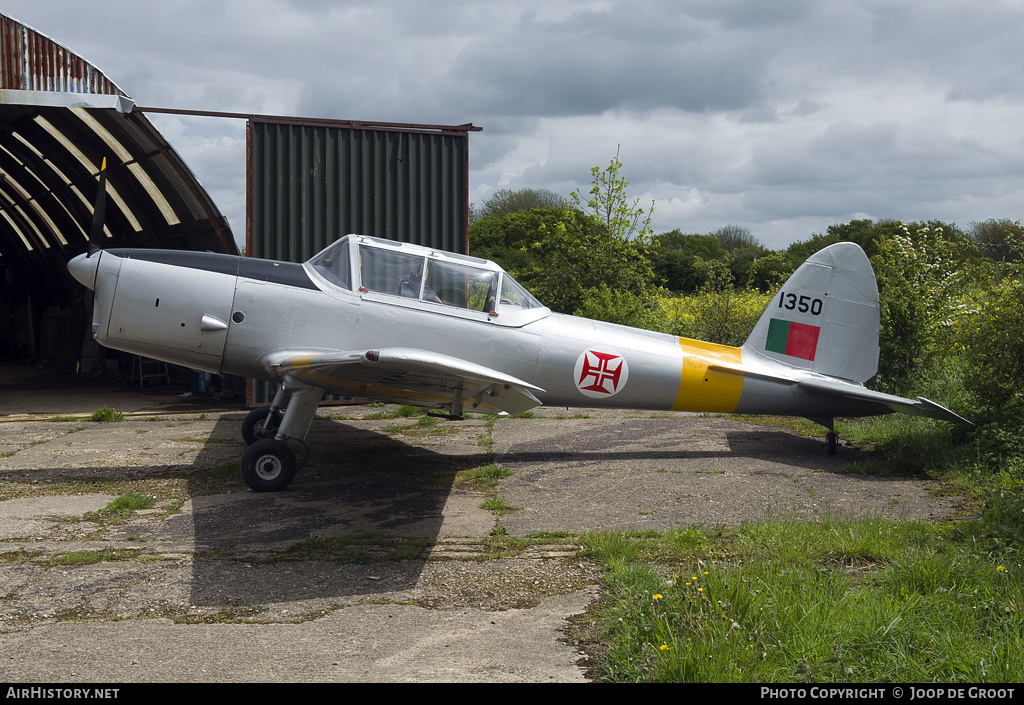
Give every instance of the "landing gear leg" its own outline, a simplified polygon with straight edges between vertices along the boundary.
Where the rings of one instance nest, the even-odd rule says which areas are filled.
[[[254,419],[252,433],[255,437],[256,420],[263,419],[263,437],[255,439],[242,455],[241,464],[242,478],[251,489],[258,492],[280,491],[287,487],[294,477],[296,466],[294,455],[286,443],[289,438],[303,439],[308,431],[323,393],[323,389],[311,386],[288,375],[282,382],[270,410],[258,410],[251,412],[243,426],[243,436],[250,418]],[[274,437],[267,437],[270,432],[270,419],[280,416],[277,410],[286,406],[285,412],[274,429]],[[256,416],[257,412],[263,416]]]
[[[825,438],[829,455],[836,455],[839,438],[834,429],[834,419],[830,417],[813,417],[807,416],[808,419],[826,428],[827,432]]]

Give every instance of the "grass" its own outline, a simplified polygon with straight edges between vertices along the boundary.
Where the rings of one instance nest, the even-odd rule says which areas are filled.
[[[26,563],[35,559],[43,554],[38,551],[26,551],[22,548],[18,548],[17,550],[4,552],[0,553],[0,563]]]
[[[119,496],[110,502],[102,509],[97,512],[98,515],[112,518],[116,520],[126,519],[136,510],[149,508],[156,502],[155,498],[151,496],[146,496],[134,493],[128,493]]]
[[[50,565],[85,565],[108,561],[132,560],[138,555],[137,551],[133,551],[110,549],[104,549],[100,551],[87,550],[71,552],[54,556],[49,561]]]
[[[484,415],[486,429],[486,433],[477,441],[477,445],[484,447],[491,448],[495,445],[494,436],[493,438],[494,426],[497,419],[497,415]]]
[[[608,681],[713,682],[1019,682],[1024,675],[1024,664],[1016,656],[1024,645],[1024,570],[1014,557],[978,556],[974,541],[953,526],[871,519],[812,522],[783,520],[745,525],[735,531],[690,529],[668,532],[586,534],[580,538],[585,552],[607,566],[602,637],[610,646],[600,675]]]
[[[479,491],[494,490],[497,486],[501,479],[511,476],[512,472],[503,466],[495,464],[491,464],[486,466],[465,472],[459,475],[460,482],[464,482],[471,485],[475,489]]]
[[[185,502],[181,500],[176,500],[169,503],[166,508],[164,514],[166,516],[171,516],[177,513],[184,506]]]
[[[100,423],[115,422],[123,421],[125,417],[122,413],[105,406],[104,406],[91,414],[87,419],[88,421]]]
[[[515,509],[512,505],[498,498],[489,498],[481,504],[481,508],[500,516],[506,512]]]
[[[224,479],[229,478],[233,479],[239,476],[240,472],[240,460],[230,460],[219,465],[210,470],[210,474],[214,477]]]
[[[566,531],[539,531],[529,534],[527,538],[531,540],[535,540],[541,542],[549,540],[575,538],[576,534]]]
[[[499,525],[494,527],[484,542],[485,556],[491,558],[508,558],[513,557],[521,553],[530,543],[528,540],[516,538],[509,535],[505,527]]]
[[[381,420],[388,419],[407,418],[424,415],[429,411],[426,409],[412,406],[402,405],[397,405],[386,411],[378,412],[367,414],[363,417],[366,420]]]

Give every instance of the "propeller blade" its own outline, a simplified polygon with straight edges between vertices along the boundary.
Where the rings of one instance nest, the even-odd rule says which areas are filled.
[[[102,249],[104,221],[105,217],[106,183],[106,157],[103,158],[98,180],[98,187],[94,207],[94,214],[89,237],[89,249],[87,257],[91,256]]]

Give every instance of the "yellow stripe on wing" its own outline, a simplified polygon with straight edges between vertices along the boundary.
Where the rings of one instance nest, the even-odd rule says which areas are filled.
[[[398,388],[387,387],[370,383],[353,381],[329,375],[319,371],[310,363],[317,354],[300,355],[290,362],[289,367],[299,378],[311,384],[326,387],[337,393],[350,393],[354,396],[394,400],[400,402],[419,403],[430,406],[449,403],[451,399],[451,394],[435,394]]]

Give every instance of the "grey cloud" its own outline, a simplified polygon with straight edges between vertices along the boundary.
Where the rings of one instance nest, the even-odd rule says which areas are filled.
[[[964,218],[952,204],[976,200],[991,202],[1001,190],[1019,193],[1024,183],[1024,169],[1013,156],[998,154],[974,140],[931,134],[919,134],[891,123],[860,125],[846,121],[831,125],[821,135],[805,142],[761,147],[755,151],[755,161],[744,197],[744,206],[770,220],[832,215],[838,223],[852,213],[870,213],[874,217],[924,218]]]
[[[619,109],[646,111],[668,106],[695,111],[741,108],[762,97],[763,65],[751,57],[749,48],[729,46],[712,38],[651,45],[624,41],[587,32],[563,31],[556,27],[538,27],[534,32],[516,33],[496,41],[491,37],[470,43],[458,57],[449,89],[457,86],[472,96],[472,104],[493,113],[513,114],[584,115]]]
[[[796,106],[791,110],[789,114],[796,117],[806,117],[828,109],[828,103],[821,103],[801,97]]]
[[[814,0],[775,0],[771,2],[760,0],[698,0],[682,5],[695,16],[715,19],[729,27],[747,29],[763,28],[789,24],[805,20],[816,12],[820,4]]]
[[[486,129],[470,137],[473,198],[499,187],[548,188],[562,194],[589,181],[589,167],[606,164],[620,141],[631,194],[661,193],[704,232],[731,221],[803,239],[812,220],[826,225],[866,213],[876,217],[971,219],[1014,217],[1024,188],[1024,146],[1012,107],[1024,100],[1024,62],[1017,47],[1024,21],[1020,3],[910,2],[906,0],[691,0],[639,2],[547,0],[544,4],[452,0],[432,5],[408,0],[313,2],[305,0],[151,3],[108,0],[102,10],[66,0],[8,0],[6,10],[85,56],[143,104],[404,122],[475,123]],[[194,126],[174,138],[205,185],[227,204],[242,201],[227,194],[245,192],[234,151]],[[659,220],[668,209],[655,208],[656,227],[690,229],[688,223]]]
[[[894,149],[897,126],[893,124],[858,125],[848,121],[831,124],[820,136],[808,140],[796,139],[792,142],[773,142],[755,147],[749,179],[759,185],[815,183],[821,188],[830,183],[847,183],[858,174],[872,173],[881,166],[889,162]]]

